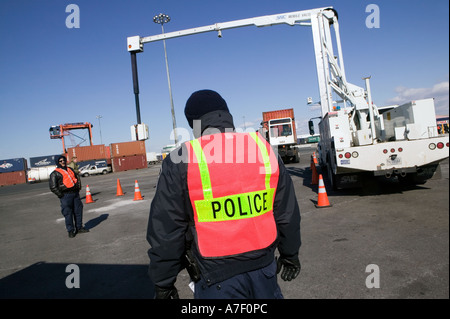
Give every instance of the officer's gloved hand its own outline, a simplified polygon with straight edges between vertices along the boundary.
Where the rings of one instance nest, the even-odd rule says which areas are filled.
[[[155,299],[179,299],[178,291],[177,290],[174,286],[166,288],[162,287],[155,286]]]
[[[281,256],[277,260],[277,275],[281,270],[281,278],[285,281],[290,281],[296,278],[299,274],[301,269],[301,265],[299,259],[288,259]]]

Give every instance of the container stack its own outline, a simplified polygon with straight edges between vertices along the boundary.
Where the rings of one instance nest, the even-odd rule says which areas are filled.
[[[24,158],[16,158],[10,159],[0,160],[0,186],[20,184],[23,184],[27,182],[27,173],[26,175],[27,167],[27,160]]]
[[[30,167],[27,174],[27,180],[31,183],[49,180],[51,174],[56,167],[55,161],[59,155],[59,154],[55,155],[52,155],[33,157],[30,158]]]
[[[133,142],[113,143],[110,145],[110,149],[112,166],[114,172],[127,171],[127,170],[140,169],[147,168],[147,162],[145,145],[145,141],[131,141]]]

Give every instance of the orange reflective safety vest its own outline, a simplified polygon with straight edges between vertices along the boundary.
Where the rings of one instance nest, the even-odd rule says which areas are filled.
[[[188,186],[190,199],[194,212],[194,220],[197,237],[197,242],[200,254],[206,258],[218,258],[236,255],[269,247],[277,239],[277,230],[273,212],[273,204],[278,182],[278,161],[269,144],[258,133],[221,133],[204,136],[198,139],[186,142],[189,156],[188,171]]]
[[[69,168],[66,170],[59,168],[54,169],[63,176],[63,183],[68,189],[71,188],[76,185],[77,181],[77,179],[75,176],[74,172],[70,169]]]

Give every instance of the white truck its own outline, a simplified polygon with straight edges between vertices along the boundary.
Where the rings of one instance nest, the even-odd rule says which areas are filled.
[[[261,123],[261,128],[259,131],[264,138],[275,148],[276,148],[284,163],[289,163],[291,162],[298,163],[300,159],[299,150],[297,147],[297,138],[294,114],[294,110],[292,109],[286,109],[263,112],[263,120]]]
[[[379,108],[372,101],[369,78],[365,78],[365,89],[347,82],[340,38],[337,12],[331,6],[315,9],[277,14],[238,20],[145,37],[133,36],[127,38],[127,48],[131,55],[133,79],[135,86],[135,93],[137,101],[137,73],[136,54],[144,51],[144,44],[157,41],[208,32],[217,32],[220,38],[223,30],[248,26],[262,27],[282,24],[311,27],[312,32],[319,88],[321,112],[319,154],[319,163],[328,173],[329,180],[333,188],[361,186],[363,177],[383,176],[387,178],[395,177],[410,183],[423,183],[433,175],[440,161],[449,157],[449,135],[438,135],[435,117],[434,103],[432,99],[413,101],[400,106],[391,106]],[[333,38],[331,25],[335,31]]]
[[[27,179],[29,183],[35,183],[49,180],[50,176],[51,173],[56,169],[56,165],[48,165],[50,166],[37,167],[33,167],[28,169],[27,172]]]
[[[400,105],[377,107],[372,99],[369,77],[365,77],[365,89],[347,82],[345,72],[339,33],[339,26],[336,12],[331,9],[324,9],[317,13],[312,21],[313,36],[322,116],[319,124],[320,142],[318,146],[319,164],[327,173],[329,182],[333,189],[355,187],[362,187],[365,180],[377,177],[395,179],[407,184],[423,184],[433,176],[440,162],[449,157],[449,135],[438,135],[434,103],[432,98],[413,101]],[[310,130],[313,134],[313,121],[309,122]],[[333,26],[335,37],[331,36],[331,26]],[[337,46],[337,52],[334,52],[333,43]]]
[[[103,174],[104,175],[111,172],[112,170],[110,166],[103,166],[93,165],[88,167],[82,168],[80,169],[79,174],[84,177],[91,176],[89,175],[94,175]]]

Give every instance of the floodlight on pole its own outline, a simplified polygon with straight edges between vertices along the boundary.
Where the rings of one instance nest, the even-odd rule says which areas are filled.
[[[102,140],[101,125],[100,120],[102,117],[101,115],[97,115],[96,118],[98,119],[99,123],[100,136],[101,144],[103,144]]]
[[[164,50],[165,56],[166,68],[168,83],[170,99],[173,125],[173,129],[175,140],[175,144],[178,144],[178,137],[176,127],[176,123],[174,107],[172,93],[170,77],[168,62],[166,46],[165,40],[163,40]],[[153,22],[161,25],[162,30],[162,34],[164,34],[164,29],[163,25],[166,23],[170,22],[170,16],[166,15],[167,14],[160,13],[160,14],[153,17]]]

